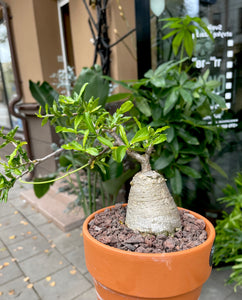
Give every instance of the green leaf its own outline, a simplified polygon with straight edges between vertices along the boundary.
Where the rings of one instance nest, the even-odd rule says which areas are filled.
[[[132,144],[146,140],[150,139],[149,138],[149,132],[147,127],[144,127],[142,128],[136,132],[135,136],[132,139],[130,143],[132,146]]]
[[[57,126],[55,127],[56,133],[63,132],[67,132],[76,134],[78,132],[76,130],[72,128],[68,128],[60,126]]]
[[[52,183],[35,184],[33,184],[33,187],[36,197],[39,198],[43,197],[48,191],[50,187],[54,182],[50,182]],[[44,182],[50,180],[52,180],[56,178],[56,176],[49,176],[41,178],[36,178],[35,177],[34,182],[39,182],[37,183]]]
[[[175,133],[174,129],[171,125],[167,130],[167,142],[169,143],[174,139]]]
[[[182,191],[182,178],[180,173],[178,169],[175,169],[175,176],[170,179],[171,185],[172,190],[175,195],[180,195]]]
[[[133,95],[129,93],[117,93],[119,94],[115,94],[108,97],[106,103],[111,103],[117,101],[124,100],[125,98],[125,100]]]
[[[125,156],[127,148],[127,146],[123,146],[125,145],[121,146],[120,146],[114,149],[113,150],[112,155],[113,159],[119,163],[121,163],[123,159]]]
[[[197,138],[193,136],[192,136],[188,133],[185,131],[181,129],[180,131],[179,129],[178,135],[187,143],[193,145],[199,145],[199,142]]]
[[[160,134],[159,136],[154,139],[151,143],[153,145],[159,144],[165,141],[166,141],[167,137],[165,134]]]
[[[213,162],[210,160],[208,160],[208,164],[214,169],[222,175],[223,177],[228,178],[227,174],[226,174],[222,168],[214,162]]]
[[[187,103],[192,104],[193,100],[192,94],[188,91],[185,89],[181,88],[180,90],[179,88],[179,91],[181,95],[185,102],[189,102]]]
[[[83,151],[83,149],[82,145],[78,143],[78,142],[74,140],[75,141],[71,141],[70,143],[62,145],[62,148],[68,150],[72,150]]]
[[[83,147],[85,147],[87,140],[87,139],[89,135],[89,130],[88,129],[86,130],[85,131],[83,138]]]
[[[174,160],[174,156],[171,154],[162,154],[154,163],[154,168],[157,170],[162,170],[164,169],[171,164],[171,162]]]
[[[97,65],[94,66],[90,68],[83,68],[78,78],[77,79],[73,89],[73,95],[75,91],[78,95],[79,94],[81,89],[85,83],[89,83],[88,84],[85,89],[85,91],[83,95],[84,101],[88,102],[91,97],[95,98],[93,99],[99,98],[99,105],[100,105],[104,106],[106,102],[108,96],[109,90],[109,82],[106,80],[104,80],[101,67]]]
[[[184,32],[180,31],[182,32],[177,33],[177,34],[173,39],[172,44],[172,48],[175,55],[179,54],[178,53],[179,48],[184,38]]]
[[[178,89],[174,88],[171,93],[166,100],[164,108],[164,115],[166,116],[173,108],[178,100],[177,90]]]
[[[90,147],[88,148],[86,148],[85,151],[86,152],[91,155],[93,156],[97,156],[99,153],[99,152],[96,148]]]
[[[44,126],[48,121],[48,117],[46,117],[42,120],[41,125],[42,126]]]
[[[139,129],[143,128],[142,127],[141,124],[137,118],[135,117],[132,118],[135,120],[135,121]]]
[[[143,97],[139,97],[135,98],[136,107],[147,117],[150,117],[152,114],[151,109],[149,105],[147,100]]]
[[[59,94],[52,88],[50,84],[44,81],[41,85],[39,83],[34,83],[33,81],[29,80],[29,88],[32,95],[35,100],[40,104],[42,108],[46,108],[45,107],[46,102],[50,107],[53,105],[54,100],[58,101]]]
[[[117,113],[119,113],[123,114],[131,110],[134,105],[133,104],[131,101],[127,101],[123,103],[119,109],[117,109]]]
[[[226,103],[224,99],[224,98],[211,92],[207,91],[207,94],[209,98],[220,106],[220,107],[226,109],[224,108],[228,108],[226,107]]]
[[[84,115],[84,120],[90,132],[96,134],[95,128],[92,122],[92,120],[90,116],[89,112],[85,112]]]
[[[193,52],[194,46],[194,42],[192,38],[192,36],[190,32],[185,32],[184,39],[184,46],[187,54],[191,59]]]
[[[126,133],[124,128],[121,124],[119,127],[119,132],[122,139],[124,143],[128,146],[129,146],[129,141],[128,141]]]
[[[101,136],[98,136],[97,139],[103,144],[109,147],[110,148],[114,147],[113,146],[113,143],[108,139]]]
[[[192,168],[188,166],[179,166],[180,171],[190,177],[195,178],[201,178],[201,174],[200,176],[199,172]]]

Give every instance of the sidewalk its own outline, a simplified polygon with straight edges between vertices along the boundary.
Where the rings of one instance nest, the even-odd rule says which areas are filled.
[[[81,229],[75,229],[68,233],[64,233],[57,227],[29,205],[20,200],[19,195],[23,187],[17,185],[11,193],[7,204],[0,203],[0,300],[3,299],[33,300],[37,299],[50,300],[96,300],[96,296],[91,277],[85,266],[83,244],[83,240],[81,234]],[[201,295],[200,300],[237,300],[242,299],[242,290],[234,294],[232,286],[224,286],[224,281],[227,277],[230,271],[218,271],[214,270],[210,278],[205,284]]]

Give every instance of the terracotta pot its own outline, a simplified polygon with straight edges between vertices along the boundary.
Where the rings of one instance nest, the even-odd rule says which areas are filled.
[[[209,277],[211,272],[211,256],[212,248],[215,236],[215,231],[213,226],[207,219],[196,213],[189,211],[196,217],[205,220],[208,238],[203,244],[188,250],[184,250],[179,252],[154,254],[150,253],[138,253],[121,250],[102,244],[91,236],[88,231],[88,224],[94,216],[105,209],[101,209],[88,217],[83,224],[83,233],[86,264],[88,270],[93,277],[97,294],[97,299],[102,300],[137,300],[148,299],[156,300],[160,299],[165,300],[197,300],[201,292],[202,286]]]

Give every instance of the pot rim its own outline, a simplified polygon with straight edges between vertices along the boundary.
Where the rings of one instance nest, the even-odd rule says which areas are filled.
[[[205,229],[208,235],[207,240],[201,244],[192,248],[184,250],[174,252],[164,253],[142,253],[123,250],[107,245],[104,244],[97,240],[90,234],[88,230],[88,226],[89,222],[93,219],[95,215],[102,212],[107,209],[111,209],[115,207],[115,205],[105,207],[96,211],[90,215],[86,218],[83,224],[82,231],[83,229],[83,235],[87,238],[92,242],[101,247],[102,247],[108,251],[112,251],[116,253],[130,255],[130,256],[147,257],[145,258],[151,257],[151,256],[155,258],[156,257],[166,256],[168,257],[172,256],[189,255],[189,253],[194,252],[199,252],[203,249],[212,244],[213,244],[215,237],[215,231],[214,227],[210,221],[206,218],[199,214],[188,209],[178,207],[179,210],[184,210],[189,212],[196,217],[196,218],[201,219],[205,222],[206,226]],[[124,207],[128,204],[123,204]]]

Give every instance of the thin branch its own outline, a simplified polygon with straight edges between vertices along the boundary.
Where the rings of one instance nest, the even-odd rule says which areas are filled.
[[[88,13],[89,17],[90,18],[92,22],[95,27],[96,30],[98,30],[98,27],[94,20],[92,15],[87,4],[85,0],[83,0],[83,2]]]
[[[54,156],[59,154],[65,150],[62,148],[60,148],[55,151],[42,158],[33,160],[33,161],[28,162],[28,164],[34,164],[35,166],[48,159]],[[25,175],[29,173],[29,170],[25,170],[21,175],[16,176],[16,178],[17,180]]]
[[[142,171],[147,171],[151,169],[150,165],[149,160],[150,155],[149,154],[151,150],[148,147],[147,153],[146,151],[145,155],[140,155],[138,152],[127,149],[126,152],[129,156],[133,158],[141,164]],[[125,145],[121,139],[116,133],[113,129],[112,131],[109,131],[110,135],[114,138],[117,144],[117,145],[121,146]]]

